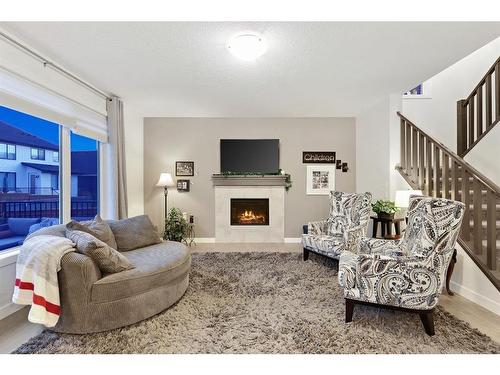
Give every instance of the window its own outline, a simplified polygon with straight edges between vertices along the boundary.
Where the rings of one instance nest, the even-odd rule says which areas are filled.
[[[53,157],[53,162],[57,162],[58,164],[59,160],[59,152],[55,151],[54,150],[52,155]]]
[[[16,146],[11,144],[4,143],[0,143],[0,159],[16,160]]]
[[[36,160],[45,160],[45,151],[44,149],[36,148],[31,148],[31,159]]]
[[[73,133],[71,133],[71,218],[75,220],[88,220],[93,218],[98,212],[99,191],[98,174],[99,166],[98,143],[96,140]]]
[[[0,172],[0,190],[2,193],[15,192],[16,190],[16,173],[12,172]]]
[[[58,224],[60,213],[59,174],[60,170],[58,162],[45,161],[45,150],[59,152],[60,125],[51,122],[0,106],[0,251],[20,245],[29,233],[42,227]],[[16,228],[16,235],[12,234],[12,228]],[[39,160],[36,164],[33,160]]]

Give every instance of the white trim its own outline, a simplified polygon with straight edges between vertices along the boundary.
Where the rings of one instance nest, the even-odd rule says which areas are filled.
[[[9,303],[1,307],[0,308],[0,320],[1,320],[12,314],[21,309],[25,307],[24,305],[20,305],[9,302]]]
[[[410,99],[432,99],[432,96],[423,94],[421,95],[404,95],[402,96],[403,100]]]
[[[60,182],[61,186],[60,193],[61,197],[60,198],[61,206],[60,211],[61,223],[68,223],[71,219],[71,135],[71,131],[65,127],[61,127],[60,150]]]
[[[19,254],[20,250],[20,246],[16,246],[11,248],[7,250],[2,250],[0,253],[0,267],[3,267],[11,264],[15,264],[17,262],[17,258]]]
[[[451,289],[458,294],[465,298],[480,305],[485,308],[499,315],[500,315],[500,304],[484,296],[479,294],[476,292],[453,281],[450,281],[450,283],[453,287]]]
[[[301,237],[285,237],[284,239],[284,243],[301,243]]]
[[[197,237],[193,240],[197,243],[215,243],[215,238],[213,237]]]

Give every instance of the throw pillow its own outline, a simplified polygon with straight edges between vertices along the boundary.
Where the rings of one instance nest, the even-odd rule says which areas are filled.
[[[90,234],[90,233],[77,230],[72,230],[66,229],[66,237],[75,243],[77,251],[90,257],[97,265],[102,272],[109,273],[115,273],[134,268],[128,259],[117,251],[102,241]]]
[[[108,223],[104,222],[98,214],[94,219],[90,221],[82,222],[72,221],[66,225],[66,228],[72,230],[77,230],[89,233],[90,234],[102,241],[114,249],[117,249],[117,244],[113,233]]]
[[[126,219],[114,221],[110,221],[109,225],[114,234],[119,251],[128,251],[160,243],[162,242],[162,240],[153,224],[147,215],[138,216]]]

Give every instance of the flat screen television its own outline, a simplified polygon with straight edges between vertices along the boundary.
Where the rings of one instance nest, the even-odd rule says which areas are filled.
[[[279,172],[279,139],[221,139],[220,144],[220,157],[221,173],[227,172],[240,173],[250,172],[255,173],[271,174]]]

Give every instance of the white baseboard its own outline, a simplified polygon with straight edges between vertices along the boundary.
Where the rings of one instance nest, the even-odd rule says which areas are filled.
[[[3,319],[26,306],[22,305],[18,305],[11,302],[1,307],[0,308],[0,320]]]
[[[494,301],[489,298],[479,294],[476,292],[453,281],[450,281],[451,286],[453,291],[465,298],[499,315],[500,315],[500,304]]]
[[[294,237],[290,237],[288,238],[284,238],[284,243],[301,243],[301,237],[293,238]]]
[[[215,243],[215,238],[207,237],[198,237],[193,240],[197,243]]]

